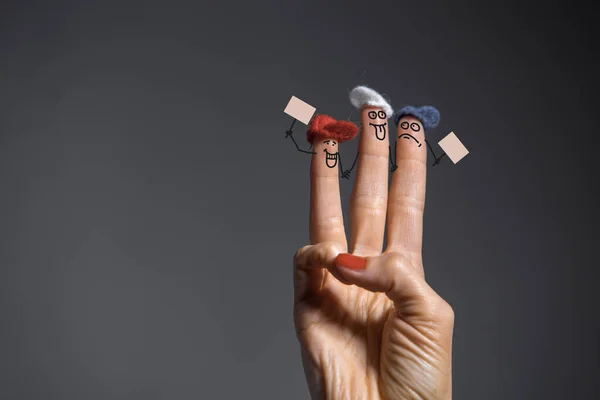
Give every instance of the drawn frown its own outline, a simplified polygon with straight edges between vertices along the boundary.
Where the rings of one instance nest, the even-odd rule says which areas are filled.
[[[422,131],[421,125],[416,121],[411,122],[404,120],[400,123],[400,127],[403,131],[398,137],[398,139],[414,140],[420,148],[422,144],[414,135]]]

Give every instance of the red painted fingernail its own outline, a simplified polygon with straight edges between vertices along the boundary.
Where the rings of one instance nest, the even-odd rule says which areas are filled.
[[[367,260],[366,258],[345,253],[342,253],[337,256],[335,263],[336,267],[344,267],[357,270],[361,270],[366,268]]]

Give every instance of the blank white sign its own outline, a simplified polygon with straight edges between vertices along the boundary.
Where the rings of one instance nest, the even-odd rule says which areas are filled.
[[[284,111],[287,114],[306,125],[308,125],[310,121],[316,110],[316,108],[310,105],[296,97],[292,96],[289,102]]]
[[[447,136],[442,139],[438,144],[444,151],[454,164],[458,163],[461,159],[465,157],[469,152],[463,144],[457,137],[454,132],[450,132]]]

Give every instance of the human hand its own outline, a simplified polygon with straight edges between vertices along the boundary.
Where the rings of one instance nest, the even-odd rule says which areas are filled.
[[[398,172],[394,174],[388,197],[388,145],[369,132],[363,123],[356,180],[350,202],[350,242],[346,241],[339,189],[339,180],[311,170],[310,245],[299,249],[294,258],[294,319],[297,336],[301,346],[303,364],[312,397],[316,399],[452,399],[451,353],[454,316],[452,308],[425,282],[422,258],[422,229],[426,174],[426,147],[406,146],[399,149],[397,160]],[[387,248],[382,251],[387,216]],[[362,110],[364,119],[369,107]]]

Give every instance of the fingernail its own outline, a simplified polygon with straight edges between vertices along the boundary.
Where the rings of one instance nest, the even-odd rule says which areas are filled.
[[[357,270],[362,270],[366,268],[367,260],[366,258],[345,253],[342,253],[337,256],[335,263],[336,267],[344,267]]]

